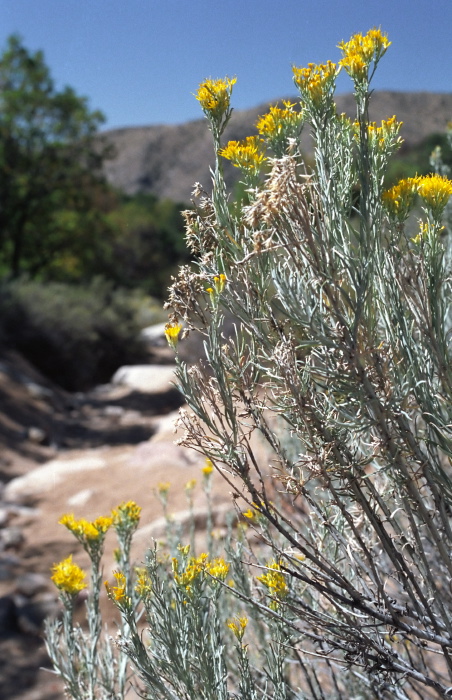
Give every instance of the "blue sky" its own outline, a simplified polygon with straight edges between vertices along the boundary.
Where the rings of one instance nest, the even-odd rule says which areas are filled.
[[[380,65],[374,83],[374,89],[445,92],[452,92],[452,0],[236,0],[0,0],[0,45],[4,47],[7,36],[14,32],[21,34],[28,49],[42,49],[57,86],[70,85],[80,94],[89,97],[91,108],[100,108],[107,117],[106,128],[163,123],[179,123],[202,116],[193,94],[204,77],[238,76],[232,102],[237,109],[255,106],[263,102],[295,93],[290,66],[339,59],[338,42],[379,25],[393,43]],[[338,92],[346,92],[352,87],[345,75],[339,78]]]

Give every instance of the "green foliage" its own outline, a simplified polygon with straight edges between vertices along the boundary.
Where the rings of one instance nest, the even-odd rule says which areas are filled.
[[[24,272],[32,276],[58,268],[70,268],[79,264],[77,259],[95,255],[96,244],[92,241],[97,237],[102,238],[106,232],[102,212],[94,203],[105,187],[99,171],[110,149],[98,139],[94,141],[97,129],[103,121],[103,115],[98,111],[90,111],[86,98],[77,96],[71,88],[67,87],[60,91],[56,90],[41,51],[32,54],[23,46],[19,37],[11,35],[0,61],[0,272],[15,277]]]
[[[452,165],[452,152],[448,138],[445,134],[437,133],[432,133],[416,145],[408,148],[403,145],[395,157],[393,157],[388,165],[385,181],[386,185],[390,186],[402,178],[413,177],[418,174],[423,175],[431,172],[430,157],[435,148],[440,147],[442,152],[445,163]]]
[[[19,279],[2,285],[0,289],[0,332],[3,342],[19,351],[46,375],[65,388],[72,391],[82,390],[101,382],[107,382],[120,365],[136,362],[144,357],[144,351],[138,340],[144,306],[149,306],[149,301],[142,294],[114,288],[111,283],[96,277],[89,285],[77,286],[55,282],[46,284]]]
[[[165,297],[171,278],[180,263],[189,260],[189,254],[184,243],[184,226],[180,210],[182,206],[169,200],[158,200],[154,195],[138,194],[133,196],[123,196],[116,206],[108,215],[108,222],[113,232],[106,255],[105,266],[105,273],[120,285],[130,287],[141,287],[154,296],[161,298]]]

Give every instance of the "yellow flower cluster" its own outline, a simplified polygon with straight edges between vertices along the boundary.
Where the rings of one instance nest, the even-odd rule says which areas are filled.
[[[220,117],[228,111],[230,104],[230,100],[233,86],[236,82],[236,78],[229,79],[227,76],[226,78],[213,80],[209,79],[204,80],[199,86],[196,97],[205,113],[215,118]]]
[[[108,581],[104,582],[108,597],[115,602],[120,603],[127,602],[127,597],[126,593],[127,585],[127,581],[124,573],[116,570],[113,574],[116,581],[116,586],[110,585]]]
[[[53,574],[51,578],[57,588],[71,595],[76,595],[87,586],[84,581],[86,574],[80,567],[72,562],[72,554],[69,557],[56,564],[53,565],[52,570]]]
[[[174,324],[168,323],[165,327],[164,333],[168,343],[173,350],[176,350],[179,338],[179,335],[182,328],[182,324]]]
[[[248,618],[245,616],[237,616],[236,618],[232,619],[227,622],[227,627],[232,630],[232,631],[238,640],[241,641],[243,638],[247,624],[248,624]]]
[[[226,563],[223,558],[219,557],[210,562],[206,562],[206,570],[210,575],[223,581],[225,580],[227,575],[229,571],[229,564]]]
[[[174,557],[172,561],[174,577],[175,581],[181,586],[186,589],[187,592],[191,592],[193,582],[200,578],[205,573],[209,574],[213,577],[225,581],[229,570],[229,564],[226,563],[223,558],[219,557],[209,562],[207,553],[202,553],[197,558],[191,557],[188,561],[183,571],[180,571],[180,566],[178,560]]]
[[[248,136],[245,140],[239,141],[229,141],[225,148],[219,150],[218,154],[231,161],[233,165],[253,174],[257,174],[266,159],[265,154],[265,142],[257,136]]]
[[[367,126],[368,135],[370,143],[379,146],[380,148],[393,145],[396,143],[401,143],[402,139],[395,140],[395,138],[398,134],[403,123],[404,122],[398,122],[395,115],[387,120],[382,120],[380,126],[377,126],[376,122],[369,122]],[[356,135],[358,136],[359,123],[355,122]]]
[[[139,522],[142,508],[133,501],[128,501],[120,504],[117,508],[112,510],[112,516],[113,524],[115,527],[123,525],[135,525]]]
[[[417,191],[418,183],[418,178],[408,178],[401,180],[394,186],[383,193],[382,197],[383,203],[391,217],[397,220],[402,223],[407,217],[411,208],[412,208]]]
[[[210,287],[205,290],[213,297],[215,297],[222,293],[224,289],[227,282],[227,277],[223,274],[218,275],[220,276],[215,276],[213,280],[214,284],[214,288]]]
[[[342,52],[343,57],[339,65],[344,68],[354,80],[358,82],[368,78],[368,69],[372,61],[377,62],[385,53],[391,43],[385,35],[378,29],[375,28],[368,31],[366,35],[358,34],[353,35],[349,41],[340,43],[339,47]]]
[[[274,561],[268,564],[269,572],[258,577],[257,580],[264,584],[270,593],[280,599],[285,597],[288,593],[288,588],[283,574],[281,571],[279,563]]]
[[[152,588],[150,579],[145,568],[137,568],[136,570],[137,578],[135,586],[135,589],[139,596],[146,599],[151,592]]]
[[[409,211],[413,205],[416,194],[419,194],[427,206],[431,211],[434,218],[439,220],[452,193],[452,181],[442,176],[436,174],[432,174],[427,176],[402,179],[399,183],[383,193],[382,198],[384,204],[389,214],[394,218],[401,222],[407,218]]]
[[[309,63],[307,68],[293,66],[294,81],[301,93],[304,99],[311,102],[315,106],[320,106],[326,96],[333,86],[338,70],[337,65],[329,60],[326,64],[319,64]]]
[[[284,109],[277,106],[270,106],[269,112],[259,117],[256,126],[260,134],[271,139],[278,136],[285,135],[287,131],[294,131],[302,123],[304,116],[302,111],[294,111],[295,104],[288,101],[283,101]]]
[[[452,181],[441,175],[434,174],[418,179],[418,190],[419,194],[427,205],[432,211],[433,215],[438,218],[442,213],[452,193]]]
[[[97,540],[101,540],[106,532],[111,526],[113,521],[111,517],[102,516],[91,522],[84,519],[76,520],[72,514],[64,514],[58,522],[63,525],[72,532],[81,543],[93,542]]]

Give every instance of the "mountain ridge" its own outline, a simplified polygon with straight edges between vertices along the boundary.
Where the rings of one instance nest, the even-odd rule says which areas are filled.
[[[113,146],[117,156],[105,163],[104,171],[108,181],[114,186],[129,194],[144,192],[182,202],[189,202],[194,182],[200,182],[206,189],[210,188],[211,177],[209,168],[214,166],[214,154],[212,142],[206,119],[202,118],[180,124],[122,127],[102,132],[101,137],[107,139]],[[378,122],[395,114],[402,123],[401,135],[407,147],[415,146],[432,132],[444,132],[448,123],[452,118],[452,93],[378,91],[372,94],[370,106],[370,118]],[[223,140],[239,140],[256,132],[255,124],[259,116],[268,110],[269,102],[244,110],[234,110]],[[354,97],[350,92],[336,96],[337,111],[353,118],[356,108]],[[225,175],[227,184],[231,187],[237,181],[239,174],[238,170],[225,161]],[[302,147],[307,154],[313,151],[309,130],[304,128],[301,139]]]

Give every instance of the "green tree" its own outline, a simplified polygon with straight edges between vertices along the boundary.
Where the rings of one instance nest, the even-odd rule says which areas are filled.
[[[23,46],[20,36],[14,35],[9,38],[5,49],[0,57],[0,272],[15,277],[23,273],[35,276],[59,267],[77,267],[80,256],[96,257],[96,245],[108,231],[102,212],[95,204],[101,190],[106,187],[100,171],[103,161],[109,154],[109,147],[95,135],[104,118],[100,111],[90,111],[86,98],[78,96],[69,86],[57,91],[41,51],[32,53]]]

